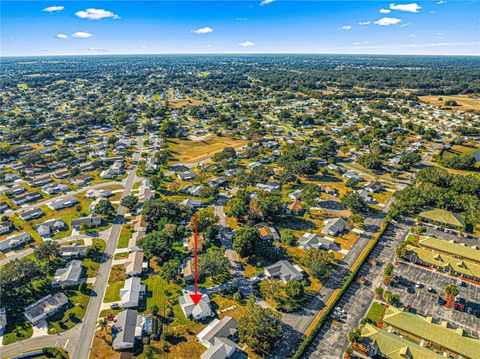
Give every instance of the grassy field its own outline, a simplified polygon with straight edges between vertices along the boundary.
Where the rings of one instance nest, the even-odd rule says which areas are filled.
[[[452,96],[420,96],[420,100],[429,104],[441,106],[445,106],[445,101],[452,100],[456,101],[460,106],[451,106],[450,108],[454,111],[458,109],[465,111],[471,110],[476,111],[480,111],[480,99],[471,97],[464,95],[454,95]],[[442,97],[442,100],[438,99]]]
[[[175,162],[188,163],[192,163],[204,160],[223,150],[226,147],[239,147],[245,144],[247,141],[240,140],[236,140],[226,137],[221,137],[210,135],[203,140],[198,141],[186,140],[168,140],[170,151],[174,154]]]
[[[117,247],[118,248],[127,248],[129,240],[132,234],[132,229],[131,231],[132,225],[130,224],[126,224],[128,225],[123,225],[120,234],[119,241]]]
[[[366,317],[368,319],[375,323],[381,322],[383,320],[383,316],[385,312],[385,308],[380,304],[378,302],[374,301],[367,314]]]
[[[70,307],[65,311],[60,311],[48,319],[49,325],[48,330],[49,334],[53,334],[62,332],[67,330],[71,328],[80,323],[84,316],[90,297],[88,294],[84,294],[77,290],[68,290],[64,292],[69,297]]]

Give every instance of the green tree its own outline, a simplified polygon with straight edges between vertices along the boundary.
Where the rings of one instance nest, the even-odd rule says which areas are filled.
[[[127,208],[131,211],[132,211],[135,209],[139,202],[137,197],[133,195],[129,195],[122,198],[121,203],[121,205]]]
[[[199,261],[198,265],[199,269],[199,275],[203,278],[209,277],[215,280],[215,278],[221,275],[225,275],[229,273],[228,270],[229,263],[227,258],[224,256],[224,252],[220,249],[216,249],[210,248],[207,252],[199,256]]]
[[[162,265],[160,272],[161,277],[168,281],[173,281],[177,279],[180,273],[179,269],[180,265],[180,261],[176,259],[172,259],[167,261]]]
[[[247,302],[247,304],[244,316],[239,319],[239,337],[241,341],[245,343],[251,348],[257,352],[264,354],[270,353],[273,347],[280,338],[282,334],[281,318],[279,314],[274,312],[271,310],[263,308],[256,304],[254,298],[250,298]]]
[[[98,204],[96,205],[94,209],[94,213],[101,215],[104,219],[109,220],[111,220],[115,215],[115,209],[110,201],[103,199],[105,200],[100,200]]]
[[[259,231],[255,227],[251,226],[244,226],[237,230],[234,235],[233,246],[234,250],[243,258],[254,254],[255,244],[261,240]]]
[[[351,209],[354,213],[358,213],[362,212],[366,210],[367,206],[365,202],[361,196],[356,192],[352,191],[348,191],[342,198],[341,196],[341,201],[347,208]]]
[[[60,245],[56,242],[52,240],[53,241],[48,241],[40,243],[35,249],[34,251],[34,255],[37,260],[42,261],[46,260],[47,262],[47,269],[50,265],[50,262],[54,259],[60,257]]]
[[[292,246],[295,245],[297,240],[294,234],[290,229],[286,229],[282,228],[281,230],[280,228],[280,239],[282,243]]]

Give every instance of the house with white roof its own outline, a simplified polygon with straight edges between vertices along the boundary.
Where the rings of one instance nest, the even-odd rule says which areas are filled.
[[[214,314],[210,307],[210,299],[205,293],[197,304],[194,303],[190,296],[191,292],[184,290],[182,295],[179,298],[179,303],[186,317],[196,320],[201,320],[205,318],[213,316]]]

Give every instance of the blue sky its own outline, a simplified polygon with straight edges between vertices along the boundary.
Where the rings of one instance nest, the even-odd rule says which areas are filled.
[[[453,55],[457,54],[480,55],[480,1],[439,0],[418,2],[372,1],[284,1],[280,0],[248,1],[69,1],[2,1],[1,6],[1,56],[51,55],[201,53],[314,53],[383,54],[438,54]]]

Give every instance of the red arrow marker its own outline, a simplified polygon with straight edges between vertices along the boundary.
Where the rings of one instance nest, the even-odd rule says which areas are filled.
[[[198,215],[199,214],[195,213],[194,220],[194,294],[190,294],[190,296],[194,304],[197,305],[203,296],[203,295],[198,293]]]

